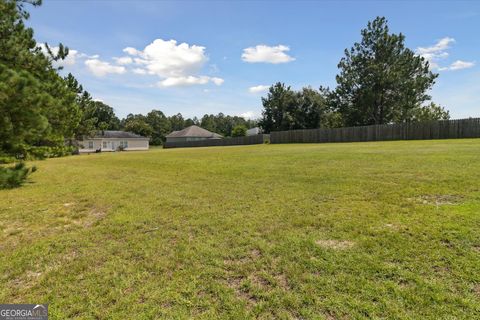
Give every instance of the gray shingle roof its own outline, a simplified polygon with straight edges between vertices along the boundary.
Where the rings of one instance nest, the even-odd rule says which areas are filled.
[[[220,138],[224,137],[216,133],[214,133],[202,128],[195,125],[193,125],[179,131],[174,131],[169,134],[166,136],[167,138],[180,137],[193,137],[212,138]]]
[[[140,138],[145,139],[149,139],[147,138],[142,136],[134,133],[123,131],[103,130],[105,131],[99,131],[95,134],[94,138],[130,138],[138,139]]]

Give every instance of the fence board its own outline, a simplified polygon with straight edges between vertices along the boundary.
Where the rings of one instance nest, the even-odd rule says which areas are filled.
[[[275,144],[282,143],[315,143],[338,142],[380,141],[397,140],[414,140],[437,139],[480,138],[480,118],[472,118],[468,119],[450,120],[431,121],[412,123],[391,124],[338,128],[330,128],[308,129],[270,132],[270,142]]]
[[[194,147],[220,146],[245,145],[262,144],[269,139],[269,134],[259,134],[259,135],[240,137],[220,139],[214,139],[193,141],[189,141],[179,142],[181,141],[173,142],[167,142],[164,144],[164,148]]]

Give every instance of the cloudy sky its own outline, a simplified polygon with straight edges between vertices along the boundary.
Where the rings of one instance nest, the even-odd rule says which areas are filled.
[[[179,112],[188,117],[221,112],[232,115],[259,116],[261,111],[261,99],[269,85],[278,81],[284,82],[296,89],[309,85],[315,88],[321,85],[334,87],[337,64],[345,49],[360,39],[360,30],[379,14],[388,18],[391,31],[406,34],[406,45],[428,59],[435,71],[440,74],[432,94],[433,100],[447,107],[454,119],[480,115],[480,2],[438,1],[420,2],[416,1],[330,2],[217,1],[213,2],[117,1],[60,1],[46,0],[40,8],[30,8],[31,16],[28,24],[34,28],[37,41],[54,45],[60,42],[68,46],[72,54],[63,62],[66,72],[72,72],[95,99],[99,99],[114,107],[120,118],[129,113],[145,113],[155,108],[164,111],[168,116]]]

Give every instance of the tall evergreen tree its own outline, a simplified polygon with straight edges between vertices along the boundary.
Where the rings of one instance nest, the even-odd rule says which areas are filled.
[[[372,22],[368,22],[367,28],[361,31],[362,39],[360,43],[355,43],[350,50],[345,49],[345,55],[338,65],[341,74],[337,75],[336,103],[342,115],[346,126],[378,124],[407,121],[412,118],[413,111],[431,98],[427,93],[434,83],[438,75],[431,72],[427,61],[422,57],[418,56],[411,50],[405,47],[405,36],[401,34],[391,34],[385,17],[378,17]]]
[[[68,53],[68,48],[61,46],[61,50],[54,56],[49,54],[44,54],[33,38],[33,30],[25,26],[24,21],[30,17],[24,6],[27,2],[36,6],[40,5],[42,1],[18,1],[0,0],[0,127],[0,153],[24,155],[37,146],[64,146],[64,140],[72,137],[80,120],[81,113],[76,102],[76,95],[70,89],[64,80],[58,74],[58,70],[52,66],[52,61],[64,58]]]

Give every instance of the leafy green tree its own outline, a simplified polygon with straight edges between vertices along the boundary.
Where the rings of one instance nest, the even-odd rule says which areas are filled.
[[[177,131],[181,130],[185,128],[185,121],[181,113],[178,113],[178,114],[171,116],[167,119],[170,121],[171,127],[171,131]]]
[[[212,114],[205,114],[202,118],[200,122],[201,127],[213,132],[218,133],[226,137],[232,136],[232,131],[234,127],[238,125],[242,125],[248,128],[255,126],[256,122],[254,121],[244,119],[243,117],[226,115],[222,113],[216,115]]]
[[[217,132],[217,128],[215,118],[216,117],[212,114],[205,114],[201,119],[200,121],[201,127],[212,132]]]
[[[322,127],[326,127],[329,123],[327,116],[330,112],[326,97],[322,93],[322,91],[318,91],[306,86],[299,92],[297,92],[297,98],[296,108],[293,109],[294,119],[293,127],[296,129],[309,129]]]
[[[197,127],[200,123],[197,117],[192,117],[194,118],[189,118],[185,119],[184,124],[185,127],[190,127],[188,126],[197,125]]]
[[[290,86],[285,86],[285,84],[279,82],[270,87],[266,98],[262,98],[262,104],[264,109],[262,112],[262,118],[259,123],[260,125],[266,133],[276,130],[289,130],[294,128],[293,123],[293,111],[296,107],[297,103],[295,93]]]
[[[415,109],[413,116],[413,121],[423,121],[442,120],[446,120],[450,119],[450,116],[449,111],[439,105],[436,104],[432,102],[429,104]]]
[[[246,136],[247,131],[247,127],[244,125],[237,125],[232,129],[231,136],[234,137],[241,137]]]
[[[336,104],[347,126],[379,124],[408,121],[412,115],[412,111],[430,98],[427,92],[433,85],[438,74],[431,73],[428,62],[424,58],[417,55],[411,50],[405,47],[405,36],[401,34],[393,34],[389,32],[387,21],[384,17],[378,17],[372,22],[368,22],[367,28],[361,31],[362,39],[360,43],[355,43],[350,50],[345,49],[345,55],[338,65],[340,73],[337,77]]]
[[[171,126],[169,119],[165,116],[163,112],[159,110],[153,110],[147,114],[146,118],[146,122],[152,129],[152,133],[150,141],[150,144],[155,145],[161,145],[165,141],[165,137],[169,132],[170,134]]]
[[[280,130],[307,129],[323,127],[328,127],[337,122],[338,114],[332,111],[329,102],[329,92],[325,89],[315,90],[309,87],[305,87],[300,91],[295,91],[281,83],[277,83],[271,87],[266,98],[262,98],[262,102],[264,107],[260,124],[266,133]]]
[[[153,131],[152,127],[148,124],[147,119],[144,115],[138,114],[137,115],[129,114],[123,122],[123,126],[124,130],[128,132],[132,132],[143,136],[146,137],[152,137],[153,133]]]
[[[84,119],[93,119],[93,125],[95,129],[100,130],[118,130],[120,127],[120,120],[116,116],[113,108],[104,103],[100,101],[93,101],[87,104],[87,108],[84,112]]]

